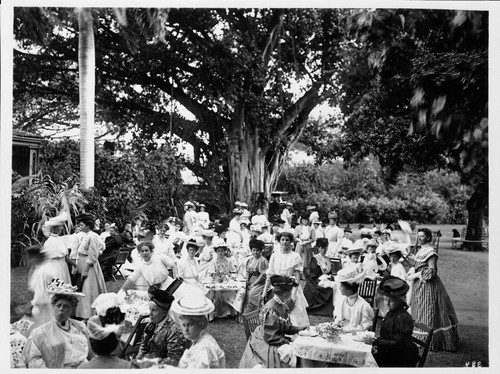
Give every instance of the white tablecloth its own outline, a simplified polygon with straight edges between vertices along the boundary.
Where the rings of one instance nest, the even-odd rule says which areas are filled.
[[[210,290],[209,296],[211,299],[215,299],[215,292],[223,292],[222,299],[239,313],[241,313],[243,309],[243,305],[245,297],[246,289],[246,282],[236,281],[228,281],[230,282],[216,283],[202,283],[209,292]]]
[[[378,366],[371,352],[372,346],[358,341],[353,340],[352,334],[342,334],[339,343],[332,343],[319,336],[313,337],[298,336],[293,342],[295,352],[298,357],[310,360],[349,365],[357,367],[376,367]]]

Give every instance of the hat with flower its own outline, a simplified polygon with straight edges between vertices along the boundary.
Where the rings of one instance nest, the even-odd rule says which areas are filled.
[[[77,286],[73,286],[57,278],[51,281],[47,287],[47,292],[52,295],[66,295],[78,297],[85,297],[85,293],[77,292]]]

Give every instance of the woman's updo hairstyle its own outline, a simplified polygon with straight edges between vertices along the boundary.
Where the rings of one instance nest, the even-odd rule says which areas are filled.
[[[138,243],[136,247],[138,252],[143,246],[147,246],[150,250],[152,253],[154,249],[154,244],[150,241],[142,241]]]
[[[419,231],[417,232],[423,232],[425,235],[427,242],[431,242],[432,240],[432,231],[430,229],[426,228],[421,228],[417,230]]]
[[[252,249],[254,248],[262,252],[265,246],[265,244],[262,240],[256,239],[251,239],[249,242],[249,248]]]
[[[280,241],[283,236],[287,237],[291,240],[289,241],[292,242],[294,241],[294,237],[292,233],[288,232],[282,232],[278,234],[278,241]]]

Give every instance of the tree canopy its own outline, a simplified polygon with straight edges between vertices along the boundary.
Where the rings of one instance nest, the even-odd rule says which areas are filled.
[[[350,11],[337,9],[171,9],[162,20],[164,33],[159,35],[146,26],[152,19],[147,9],[128,9],[122,13],[127,25],[122,27],[115,19],[113,12],[101,10],[95,14],[96,75],[96,120],[110,125],[119,135],[132,131],[135,136],[133,145],[137,147],[154,147],[157,139],[180,139],[192,145],[195,157],[186,160],[186,165],[227,203],[231,200],[249,198],[251,192],[269,192],[275,185],[287,152],[300,136],[314,107],[339,91],[337,75],[345,52],[345,16]],[[15,35],[23,50],[15,50],[15,85],[16,124],[24,129],[35,128],[56,121],[71,121],[75,117],[77,97],[75,20],[62,15],[67,9],[46,9],[40,13],[40,19],[57,16],[60,20],[58,33],[49,27],[41,28],[39,37],[35,39],[25,13],[16,9]]]

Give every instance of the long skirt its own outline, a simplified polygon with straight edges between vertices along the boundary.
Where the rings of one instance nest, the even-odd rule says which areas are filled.
[[[262,297],[262,293],[264,289],[264,284],[260,284],[253,287],[248,286],[245,299],[244,306],[243,314],[246,314],[252,311],[259,309],[261,303]]]
[[[291,310],[289,315],[291,322],[294,326],[305,327],[309,327],[310,324],[306,308],[309,306],[303,292],[301,284],[299,285],[297,290],[296,297],[292,299],[295,304],[294,308]]]
[[[410,301],[411,314],[415,321],[423,323],[432,328],[434,328],[434,332],[430,347],[430,351],[438,351],[442,350],[449,351],[455,351],[460,340],[457,327],[458,321],[452,302],[440,278],[437,275],[429,281],[424,282],[420,280],[416,280],[413,284],[412,293]]]
[[[85,295],[85,297],[79,300],[75,313],[77,317],[87,319],[94,315],[95,311],[92,310],[91,306],[94,300],[102,293],[106,293],[106,287],[102,271],[98,261],[89,267],[87,278],[84,281],[82,287],[82,291]],[[87,259],[87,256],[81,256],[78,261],[77,265],[78,271],[81,275],[84,270],[85,263]]]
[[[265,342],[263,337],[264,333],[262,325],[259,325],[253,332],[248,341],[244,352],[240,361],[239,368],[253,368],[258,365],[267,368],[286,368],[290,367],[289,365],[280,360],[280,357],[278,351],[278,346],[269,345],[269,344]]]
[[[304,290],[304,294],[308,304],[309,305],[307,309],[308,313],[314,315],[319,315],[332,316],[333,312],[333,288],[327,288],[319,287],[317,279],[308,278],[305,285]]]
[[[66,283],[71,285],[71,277],[65,258],[61,257],[63,258],[51,258],[46,261],[50,262],[54,270],[53,278],[57,278],[65,282]]]
[[[313,256],[311,244],[306,244],[298,243],[296,247],[295,252],[299,253],[303,261],[304,265],[304,269],[305,271],[308,267]]]

